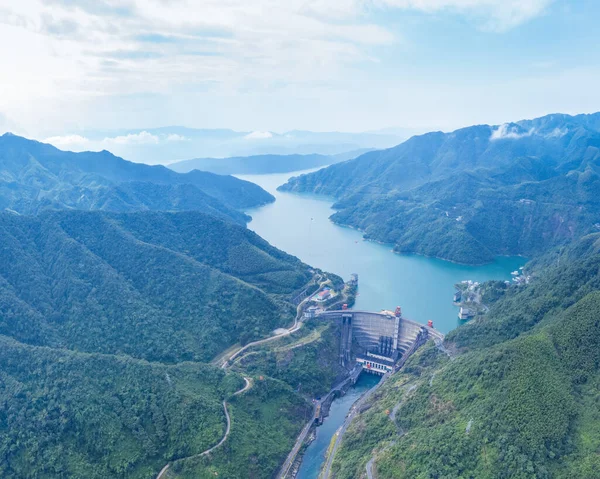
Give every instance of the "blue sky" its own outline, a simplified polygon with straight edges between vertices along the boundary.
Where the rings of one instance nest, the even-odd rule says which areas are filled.
[[[556,112],[574,113],[600,111],[600,2],[589,0],[227,0],[128,0],[1,0],[0,9],[0,130],[14,130],[40,139],[48,136],[69,137],[71,142],[84,141],[86,131],[97,129],[146,128],[177,124],[201,128],[230,128],[247,131],[283,131],[297,129],[324,131],[365,131],[393,127],[447,130],[475,123],[499,123]]]

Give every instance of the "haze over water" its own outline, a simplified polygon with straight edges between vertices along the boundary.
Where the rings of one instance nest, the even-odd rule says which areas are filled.
[[[459,326],[458,309],[453,305],[454,284],[462,280],[484,281],[492,279],[509,280],[512,272],[524,264],[526,259],[519,257],[499,257],[491,264],[480,266],[461,265],[442,260],[414,255],[401,255],[391,252],[392,246],[362,240],[362,232],[333,224],[328,218],[333,212],[331,198],[280,192],[275,189],[290,177],[299,175],[303,172],[267,175],[237,175],[257,184],[277,197],[275,203],[247,211],[253,218],[248,227],[277,247],[299,258],[309,265],[338,274],[347,280],[352,272],[359,274],[359,293],[354,309],[370,310],[393,309],[399,304],[406,317],[424,323],[429,319],[433,320],[435,327],[445,333]]]

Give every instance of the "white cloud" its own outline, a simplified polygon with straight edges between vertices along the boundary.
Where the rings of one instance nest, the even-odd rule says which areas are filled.
[[[482,29],[496,31],[504,31],[526,22],[542,14],[554,0],[374,0],[382,4],[396,8],[417,10],[429,13],[435,13],[446,10],[473,17]]]
[[[547,138],[559,138],[564,136],[568,134],[569,131],[568,128],[559,128],[557,127],[551,132],[546,135]]]
[[[144,130],[138,133],[133,133],[121,136],[112,137],[108,137],[103,140],[105,143],[109,143],[121,145],[131,145],[154,144],[159,144],[159,137],[148,132]]]
[[[170,134],[166,136],[166,141],[171,142],[176,142],[189,141],[189,139],[184,136],[177,134]]]
[[[245,136],[244,138],[248,140],[268,139],[273,137],[272,133],[268,131],[253,131]]]
[[[80,135],[72,134],[73,135],[55,136],[44,139],[43,142],[51,144],[57,147],[74,146],[74,145],[79,146],[83,145],[89,142],[89,139]]]
[[[411,32],[413,14],[403,17],[397,12],[451,13],[466,17],[480,29],[506,30],[544,13],[551,0],[218,0],[85,0],[7,0],[0,7],[0,56],[7,68],[0,68],[0,108],[31,132],[43,137],[59,131],[74,131],[78,128],[134,128],[138,125],[181,124],[183,118],[194,125],[235,127],[240,130],[279,128],[284,118],[291,130],[304,120],[304,127],[337,128],[361,128],[368,117],[376,128],[384,125],[378,122],[412,122],[414,114],[438,115],[439,104],[428,110],[419,105],[404,118],[392,115],[384,120],[380,111],[410,100],[421,104],[433,95],[431,90],[417,99],[414,93],[424,81],[424,70],[417,64],[401,74],[404,62],[417,57],[419,46],[402,36],[405,24]],[[443,92],[452,86],[436,85],[432,90]],[[456,67],[474,70],[475,66],[466,63]],[[345,115],[333,113],[342,110],[355,110]],[[125,137],[120,142],[127,143],[137,139]],[[388,92],[398,88],[394,99]],[[435,53],[428,64],[435,65]]]
[[[533,128],[527,131],[522,131],[518,126],[514,125],[507,124],[503,124],[492,130],[490,138],[491,141],[502,139],[517,139],[525,137],[531,136],[536,132]]]

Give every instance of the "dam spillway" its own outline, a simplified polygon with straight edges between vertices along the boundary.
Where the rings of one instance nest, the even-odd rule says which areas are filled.
[[[353,348],[356,353],[355,360],[371,373],[382,374],[393,370],[394,366],[417,341],[427,337],[443,341],[444,335],[431,327],[423,325],[403,317],[399,312],[384,311],[380,312],[345,310],[324,311],[316,316],[320,319],[328,319],[340,321],[341,325],[340,350],[340,361],[343,366],[351,365]]]

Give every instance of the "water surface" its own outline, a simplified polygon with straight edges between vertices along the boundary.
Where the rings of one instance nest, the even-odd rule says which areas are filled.
[[[277,247],[296,256],[309,265],[338,274],[347,280],[352,272],[359,274],[359,293],[354,309],[374,310],[392,309],[400,305],[406,317],[424,323],[431,319],[437,329],[445,333],[458,326],[457,309],[453,304],[454,284],[462,280],[486,281],[491,279],[510,280],[510,273],[527,262],[523,257],[499,257],[491,264],[480,266],[467,266],[437,259],[413,255],[401,255],[391,252],[391,246],[363,240],[359,231],[336,225],[330,221],[332,199],[313,195],[301,195],[276,191],[276,187],[286,182],[289,177],[300,174],[300,172],[268,175],[239,175],[239,177],[257,183],[276,197],[276,201],[266,206],[246,211],[253,217],[248,227]]]
[[[332,403],[329,415],[321,426],[316,429],[316,438],[308,447],[303,457],[301,465],[296,479],[316,479],[318,476],[331,440],[338,428],[343,424],[344,420],[352,405],[365,392],[376,385],[380,377],[370,374],[362,373],[359,377],[356,384],[343,396],[335,399]]]

